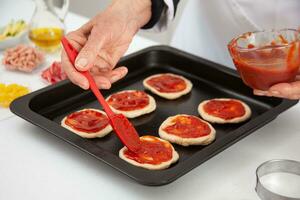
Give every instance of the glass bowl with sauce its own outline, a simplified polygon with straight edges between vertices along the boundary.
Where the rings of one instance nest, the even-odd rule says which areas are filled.
[[[274,84],[294,81],[298,72],[300,65],[300,32],[293,29],[283,29],[281,30],[276,30],[252,32],[245,33],[232,40],[228,45],[229,52],[240,75],[245,84],[254,89],[267,90]]]

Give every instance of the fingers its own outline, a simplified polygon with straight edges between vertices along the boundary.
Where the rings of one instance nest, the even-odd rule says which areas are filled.
[[[95,66],[102,71],[107,71],[112,70],[115,65],[111,65],[113,64],[108,61],[110,60],[107,55],[104,55],[107,53],[102,53],[97,55],[95,60],[94,62],[94,66]]]
[[[271,87],[269,90],[271,93],[277,95],[279,97],[281,97],[291,99],[299,99],[300,97],[300,81],[295,81],[297,82],[287,83],[283,83],[277,84]]]
[[[75,66],[78,70],[83,71],[89,70],[90,68],[94,66],[94,63],[97,56],[100,51],[101,48],[104,41],[104,37],[100,35],[99,31],[100,30],[94,27],[93,28],[91,31],[91,33],[87,41],[83,47],[80,51],[75,61]]]
[[[65,36],[73,47],[79,52],[82,47],[87,42],[87,38],[81,30],[81,29],[76,30],[78,31],[74,31],[70,32]]]
[[[62,62],[62,67],[64,71],[67,75],[71,82],[79,86],[84,89],[88,89],[89,88],[89,84],[88,81],[83,75],[76,71],[72,64],[69,60],[65,51],[63,50],[62,49],[62,54],[61,58]]]
[[[110,89],[111,87],[111,83],[107,77],[100,75],[95,75],[94,77],[93,75],[96,84],[99,89]]]
[[[93,73],[93,76],[98,87],[98,88],[103,89],[109,89],[111,86],[111,84],[116,82],[124,77],[128,73],[128,69],[125,67],[119,67],[111,71],[104,73],[100,71]]]
[[[90,20],[85,24],[78,29],[81,33],[82,32],[83,35],[88,36],[90,33],[93,27],[94,23],[94,19]]]
[[[109,77],[110,82],[113,83],[114,83],[126,76],[127,72],[128,74],[128,70],[127,68],[123,66],[124,67],[119,67],[113,70]]]
[[[258,96],[269,96],[269,93],[270,92],[261,90],[255,89],[253,90],[253,94],[254,94]]]
[[[297,82],[287,83],[280,83],[275,85],[271,87],[268,91],[254,90],[254,94],[261,96],[271,96],[283,98],[292,99],[300,99],[300,81],[295,81]]]
[[[65,51],[63,49],[61,56],[62,67],[65,72],[70,80],[75,84],[79,86],[84,89],[88,89],[89,88],[89,84],[87,80],[84,76],[77,72],[71,62],[70,62],[68,57]],[[88,32],[91,27],[90,25],[85,25],[81,28],[76,31],[71,32],[66,35],[66,37],[72,46],[78,51],[79,51],[86,42],[87,40],[85,33]]]
[[[103,72],[96,67],[92,68],[97,70],[90,70],[93,75],[95,82],[99,89],[109,89],[111,88],[111,84],[121,79],[128,73],[128,69],[125,67],[119,67],[113,70],[107,72]],[[71,81],[72,82],[77,85],[84,89],[88,89],[89,85],[88,81],[82,74],[75,70],[73,66],[70,62],[64,50],[62,53],[62,60],[63,66],[62,66],[65,72]]]

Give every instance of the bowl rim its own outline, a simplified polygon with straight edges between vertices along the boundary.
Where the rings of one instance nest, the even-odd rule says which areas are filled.
[[[233,49],[237,50],[241,52],[247,52],[259,50],[278,49],[290,47],[296,43],[300,42],[300,30],[289,28],[285,28],[283,29],[279,29],[261,30],[251,32],[247,32],[239,35],[231,40],[228,44],[227,47],[228,45],[229,50]],[[248,35],[253,34],[267,32],[281,32],[284,31],[292,31],[298,35],[295,40],[286,44],[278,45],[272,45],[259,47],[255,47],[251,48],[238,46],[237,44],[237,40]]]

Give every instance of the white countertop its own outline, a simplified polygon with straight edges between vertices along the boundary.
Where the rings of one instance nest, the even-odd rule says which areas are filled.
[[[267,160],[278,158],[300,160],[300,128],[299,124],[300,106],[298,105],[281,115],[273,121],[209,160],[176,181],[168,185],[160,187],[150,187],[140,185],[103,163],[98,161],[55,137],[15,116],[4,120],[0,121],[0,200],[37,200],[70,199],[74,200],[85,199],[114,199],[118,200],[165,199],[179,199],[232,200],[259,200],[254,190],[255,184],[255,170],[258,165]],[[66,20],[69,30],[79,27],[86,19],[77,15],[69,14]],[[130,52],[155,44],[143,38],[136,37],[130,49]],[[1,4],[0,13],[14,12],[14,9],[7,10],[9,6]],[[8,76],[17,79],[24,75],[16,73]],[[31,83],[37,86],[41,80],[33,78]],[[0,82],[7,80],[0,76]],[[1,16],[0,25],[4,20]],[[23,5],[22,10],[27,11]],[[38,77],[38,73],[32,76]]]

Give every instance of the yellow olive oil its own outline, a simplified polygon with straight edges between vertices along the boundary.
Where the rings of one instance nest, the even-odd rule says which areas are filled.
[[[42,28],[34,28],[29,31],[29,37],[32,42],[38,47],[43,50],[49,52],[53,52],[57,50],[60,46],[60,41],[64,34],[64,30],[60,28],[50,27],[46,27]]]

